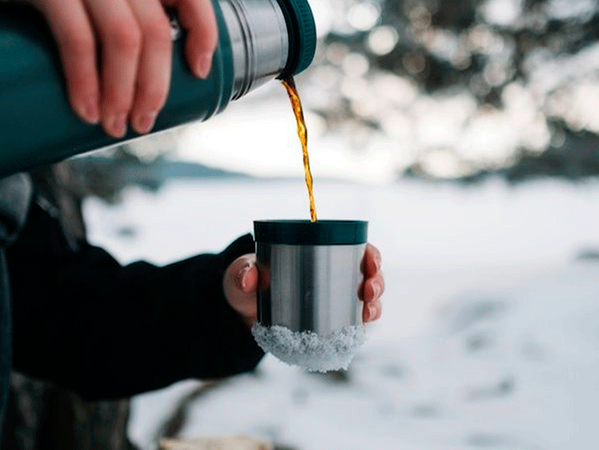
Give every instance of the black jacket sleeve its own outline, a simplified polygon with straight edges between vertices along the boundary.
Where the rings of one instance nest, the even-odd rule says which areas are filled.
[[[91,399],[118,398],[163,387],[181,379],[222,377],[254,369],[263,355],[247,328],[225,300],[222,287],[223,271],[239,255],[255,252],[251,235],[241,237],[220,254],[204,254],[161,268],[141,261],[122,268],[106,251],[83,242],[76,252],[69,248],[58,223],[46,210],[34,204],[19,240],[8,251],[8,261],[13,300],[13,332],[14,368],[32,376],[53,381]]]

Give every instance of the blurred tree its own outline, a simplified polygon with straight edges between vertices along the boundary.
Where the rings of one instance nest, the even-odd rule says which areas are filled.
[[[399,145],[397,150],[404,153],[397,171],[432,176],[475,179],[478,175],[524,164],[513,179],[524,179],[537,159],[543,168],[548,159],[570,158],[579,143],[588,141],[588,134],[599,135],[599,119],[594,116],[595,105],[599,100],[599,2],[587,0],[348,0],[333,8],[346,12],[332,20],[330,31],[322,40],[316,62],[308,78],[314,91],[316,110],[325,120],[330,130],[347,130],[350,140],[358,141],[357,148],[363,148],[364,137],[382,131]],[[585,156],[589,169],[570,171],[577,164],[561,163],[548,174],[571,177],[599,174],[599,150],[586,145]],[[441,120],[437,117],[445,104],[444,114],[455,117]],[[543,171],[535,167],[529,174],[537,176]]]

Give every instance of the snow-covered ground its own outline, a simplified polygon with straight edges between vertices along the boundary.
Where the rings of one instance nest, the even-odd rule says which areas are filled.
[[[369,338],[344,378],[311,374],[286,366],[267,355],[256,374],[240,376],[212,389],[190,406],[180,434],[185,437],[242,434],[264,437],[297,450],[494,449],[596,449],[599,395],[599,260],[574,260],[581,249],[599,249],[599,182],[576,185],[545,181],[510,188],[497,179],[475,187],[405,181],[383,185],[363,185],[315,181],[318,217],[364,219],[370,220],[370,240],[381,249],[386,283],[383,319],[368,328]],[[91,199],[84,204],[91,240],[108,248],[122,263],[141,258],[162,264],[203,251],[218,251],[237,236],[251,230],[252,220],[270,218],[308,218],[307,195],[302,181],[233,181],[227,179],[170,183],[156,194],[129,189],[122,204],[113,207]],[[200,383],[187,380],[168,389],[136,397],[130,429],[131,438],[145,449],[152,448],[163,421],[172,413],[178,401],[196,390]]]

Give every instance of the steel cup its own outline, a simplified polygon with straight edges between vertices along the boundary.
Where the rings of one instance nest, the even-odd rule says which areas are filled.
[[[310,331],[323,335],[351,326],[362,324],[361,305],[358,292],[362,279],[361,266],[367,239],[367,221],[326,221],[274,220],[274,221],[254,221],[257,261],[259,272],[258,307],[258,321],[265,326],[280,325],[296,332]]]

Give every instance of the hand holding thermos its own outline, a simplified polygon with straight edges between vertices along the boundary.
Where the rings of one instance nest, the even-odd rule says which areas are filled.
[[[205,78],[210,72],[212,57],[217,44],[218,34],[214,11],[211,0],[27,0],[43,13],[57,42],[66,80],[69,100],[74,111],[84,120],[92,124],[101,123],[106,133],[117,138],[124,136],[129,122],[137,133],[146,133],[151,130],[157,115],[165,103],[170,85],[172,49],[171,27],[164,7],[176,7],[181,26],[187,30],[186,45],[186,56],[192,72],[199,78]]]

